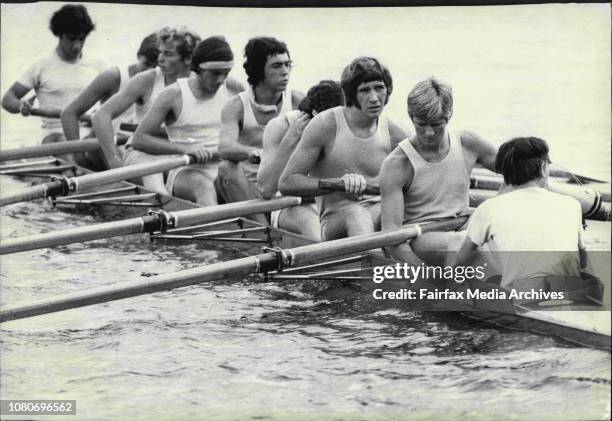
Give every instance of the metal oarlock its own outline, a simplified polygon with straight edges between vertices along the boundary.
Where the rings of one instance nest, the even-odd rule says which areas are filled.
[[[166,233],[168,229],[175,228],[175,218],[173,214],[169,212],[160,209],[158,210],[149,210],[148,213],[149,216],[155,216],[157,220],[157,226],[146,226],[145,231],[151,235],[158,231],[161,233]],[[154,223],[150,225],[155,225]]]
[[[71,192],[76,191],[77,187],[77,183],[75,179],[71,177],[61,176],[63,177],[53,176],[51,179],[52,184],[46,185],[47,195],[50,199],[54,207],[56,204],[56,196],[67,196]]]
[[[276,256],[276,262],[274,267],[268,268],[262,266],[261,269],[264,273],[266,277],[269,270],[276,270],[281,273],[285,267],[291,267],[292,263],[292,259],[290,254],[285,250],[279,247],[263,247],[261,252],[274,252]]]

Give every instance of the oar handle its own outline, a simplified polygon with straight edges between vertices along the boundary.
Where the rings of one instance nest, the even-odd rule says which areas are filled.
[[[0,161],[4,161],[39,157],[57,155],[68,153],[77,153],[90,151],[99,149],[99,144],[96,138],[89,138],[80,140],[59,142],[26,147],[2,150],[0,152]]]
[[[30,111],[30,115],[35,116],[47,118],[52,118],[59,119],[61,116],[61,110],[54,110],[46,109],[32,108]]]
[[[138,126],[138,124],[132,123],[121,123],[119,127],[119,130],[129,132],[135,132]]]
[[[323,190],[334,191],[345,191],[345,187],[344,182],[338,179],[320,179],[319,182],[319,189]],[[380,195],[380,187],[372,185],[367,185],[364,194],[371,195]]]

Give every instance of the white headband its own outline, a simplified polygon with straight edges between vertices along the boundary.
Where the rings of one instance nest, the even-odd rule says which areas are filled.
[[[234,63],[233,61],[207,61],[209,62],[204,62],[199,64],[198,67],[205,70],[210,69],[210,70],[215,69],[230,69],[233,67]]]

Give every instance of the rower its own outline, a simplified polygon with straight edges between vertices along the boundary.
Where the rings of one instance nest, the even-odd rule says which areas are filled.
[[[95,26],[85,7],[81,5],[64,5],[54,13],[50,21],[50,28],[52,32],[58,39],[57,47],[50,53],[34,62],[25,72],[9,89],[2,98],[2,107],[10,113],[20,113],[25,116],[31,115],[34,98],[38,99],[40,109],[46,113],[59,115],[63,109],[69,105],[107,66],[104,61],[83,52],[83,47],[88,36]],[[58,119],[42,118],[42,125],[44,135],[42,143],[53,143],[64,139],[61,125]],[[30,99],[23,98],[33,89],[36,95]]]
[[[139,73],[156,67],[159,54],[159,49],[157,33],[153,33],[143,39],[137,53],[137,62],[124,67],[115,66],[108,69],[96,77],[64,110],[61,115],[61,120],[66,140],[80,139],[79,126],[79,118],[95,105],[98,101],[102,103],[127,85],[128,80]],[[133,123],[133,106],[115,119],[115,132],[121,122]],[[90,161],[100,161],[99,151],[88,155]]]
[[[382,201],[382,230],[398,229],[402,224],[411,224],[445,219],[467,214],[469,209],[469,175],[476,162],[491,170],[495,170],[496,146],[470,131],[454,131],[447,127],[453,112],[453,98],[451,86],[433,77],[416,84],[409,94],[407,99],[408,113],[417,133],[399,143],[398,147],[385,159],[381,169],[380,182]],[[386,249],[394,258],[416,265],[421,264],[423,259],[431,264],[444,262],[446,250],[456,250],[463,239],[463,234],[452,232],[430,232],[415,239]]]
[[[222,161],[219,166],[219,187],[226,202],[235,202],[262,197],[257,187],[257,174],[263,143],[263,134],[266,124],[274,118],[297,108],[304,95],[288,88],[289,79],[293,65],[286,44],[274,38],[266,37],[250,38],[244,50],[245,60],[243,66],[248,77],[249,89],[228,101],[223,109],[222,116],[223,125],[219,142],[219,150]],[[253,215],[252,218],[262,223],[268,223],[264,215]]]
[[[576,199],[547,190],[550,162],[548,145],[544,140],[536,137],[519,137],[506,142],[500,146],[495,165],[497,172],[503,173],[505,186],[501,194],[484,202],[474,212],[468,224],[467,235],[460,247],[453,264],[458,265],[470,260],[486,244],[500,265],[502,274],[501,287],[514,286],[518,280],[528,280],[531,286],[537,285],[538,278],[549,276],[580,277],[580,268],[586,268],[587,259],[583,236],[582,215],[580,203]]]
[[[330,80],[324,80],[309,89],[306,96],[298,105],[298,109],[272,119],[266,126],[263,136],[263,147],[261,164],[258,173],[258,186],[264,199],[270,199],[278,193],[278,180],[290,157],[301,138],[303,131],[313,116],[327,109],[344,104],[344,98],[342,90],[338,83]],[[304,235],[317,241],[321,240],[318,210],[315,204],[307,204],[274,211],[271,214],[271,225],[275,228],[281,228]]]
[[[189,154],[196,156],[199,166],[180,167],[169,172],[166,187],[169,193],[205,206],[218,204],[215,184],[218,164],[210,161],[213,155],[212,150],[218,147],[221,124],[221,113],[223,106],[228,99],[244,90],[242,84],[228,75],[233,66],[233,52],[224,37],[214,36],[204,40],[197,45],[191,61],[194,73],[188,78],[181,79],[161,92],[136,130],[133,145],[135,149],[152,155]],[[164,122],[168,135],[167,139],[155,135]]]
[[[112,121],[134,105],[134,118],[137,123],[141,121],[153,102],[164,88],[174,83],[179,78],[189,77],[191,73],[191,58],[196,45],[200,40],[199,36],[187,28],[173,28],[165,27],[158,32],[159,50],[158,67],[143,72],[131,78],[125,87],[106,101],[94,115],[92,119],[94,130],[99,141],[106,160],[110,168],[149,162],[159,159],[160,155],[150,155],[134,149],[129,140],[126,146],[123,158],[115,143]],[[163,173],[142,177],[143,187],[167,195]]]
[[[301,140],[281,176],[278,184],[283,195],[316,196],[320,214],[321,238],[328,240],[369,233],[378,230],[380,225],[380,196],[362,197],[367,183],[377,184],[378,173],[384,159],[408,133],[382,114],[383,110],[389,99],[393,87],[390,73],[378,60],[368,57],[359,57],[351,62],[342,73],[341,84],[347,105],[332,108],[315,116],[305,129]],[[345,192],[328,193],[319,189],[320,178],[340,178],[344,181]]]

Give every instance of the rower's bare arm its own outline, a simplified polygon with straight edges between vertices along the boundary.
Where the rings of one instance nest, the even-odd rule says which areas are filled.
[[[99,101],[103,102],[116,93],[120,85],[120,73],[118,67],[113,67],[100,74],[75,98],[61,114],[61,122],[64,133],[67,140],[74,140],[80,138],[79,125],[79,118],[95,105]]]
[[[26,100],[21,100],[31,89],[25,86],[18,82],[15,82],[7,91],[4,95],[2,99],[2,107],[7,111],[11,113],[21,113],[24,115],[30,115],[31,104]]]
[[[171,142],[166,138],[160,137],[156,135],[160,128],[163,122],[167,120],[168,116],[174,114],[177,106],[181,99],[179,85],[173,85],[163,90],[155,100],[138,126],[134,134],[133,141],[133,147],[138,150],[154,155],[175,154],[185,154],[190,152],[194,148],[188,144],[184,144]]]
[[[258,185],[265,199],[273,198],[278,190],[278,184],[280,176],[297,145],[301,137],[303,131],[311,118],[305,113],[300,113],[300,115],[289,125],[283,116],[278,117],[269,122],[264,130],[263,139],[263,155],[258,174]]]
[[[328,193],[319,189],[319,179],[308,175],[313,167],[319,159],[323,156],[328,145],[333,145],[336,128],[334,116],[332,113],[323,113],[314,117],[304,130],[302,137],[281,175],[279,181],[279,189],[282,194],[298,196],[314,196]]]
[[[472,153],[475,159],[475,162],[492,171],[495,172],[495,163],[498,147],[494,145],[494,144],[475,133],[470,131],[465,130],[461,132],[461,139],[462,145]]]
[[[153,84],[155,72],[151,73],[148,71],[137,75],[130,79],[124,89],[111,96],[92,117],[92,122],[94,131],[102,149],[104,157],[109,168],[116,168],[122,165],[119,152],[115,145],[114,135],[112,121],[116,117],[120,115],[138,100]]]
[[[379,176],[379,180],[381,192],[381,229],[384,231],[397,229],[402,226],[404,214],[404,200],[403,189],[411,184],[414,173],[413,168],[409,160],[403,152],[396,148],[383,162]],[[403,243],[385,248],[393,258],[415,265],[418,265],[422,263],[421,259],[415,254],[408,241]]]
[[[389,117],[388,121],[388,125],[391,144],[392,149],[395,149],[400,142],[405,139],[411,136],[413,134],[406,128],[401,126],[391,119]]]
[[[254,148],[246,145],[240,144],[238,141],[240,130],[240,121],[242,120],[243,108],[241,99],[237,96],[228,100],[224,106],[222,112],[222,127],[220,132],[219,145],[219,154],[221,159],[237,162],[243,161],[248,159],[252,153]]]

